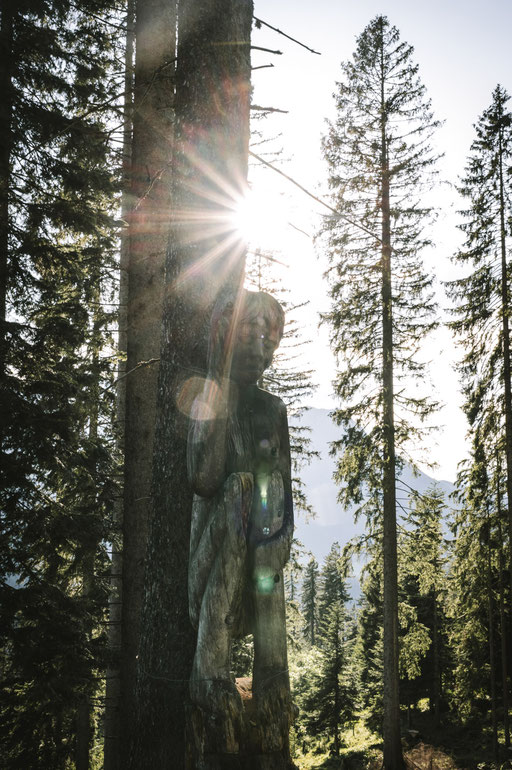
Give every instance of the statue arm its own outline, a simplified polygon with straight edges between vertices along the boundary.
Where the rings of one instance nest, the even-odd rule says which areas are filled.
[[[205,382],[202,394],[196,398],[193,404],[188,436],[187,455],[188,477],[194,492],[203,497],[211,497],[219,490],[226,478],[227,428],[229,393],[229,384],[228,380],[220,381],[213,377],[208,377]]]
[[[227,425],[231,397],[231,385],[228,377],[231,361],[230,346],[225,344],[229,334],[233,307],[232,303],[226,303],[218,319],[211,325],[207,362],[208,372],[202,392],[193,403],[188,436],[187,453],[187,462],[188,478],[195,493],[203,497],[212,497],[221,487],[226,479]]]

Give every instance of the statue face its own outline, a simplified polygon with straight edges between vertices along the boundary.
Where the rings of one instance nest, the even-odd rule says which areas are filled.
[[[279,344],[280,338],[276,328],[262,312],[254,316],[241,318],[238,325],[231,368],[231,378],[240,384],[256,384],[265,370],[271,364],[274,352]]]

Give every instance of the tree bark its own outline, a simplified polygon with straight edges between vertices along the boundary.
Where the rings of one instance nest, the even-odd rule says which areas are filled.
[[[157,366],[146,362],[158,360],[162,309],[164,265],[170,226],[170,171],[172,150],[175,54],[176,4],[162,0],[137,0],[135,10],[136,47],[133,134],[131,161],[131,209],[129,216],[127,336],[123,534],[121,657],[121,727],[122,749],[126,747],[133,732],[133,722],[136,664],[139,640],[144,570],[150,503],[152,456],[156,410]]]
[[[10,174],[10,158],[12,143],[12,126],[13,96],[11,67],[12,63],[13,23],[13,8],[11,0],[4,0],[1,7],[0,28],[0,92],[2,96],[0,100],[0,328],[0,378],[4,376],[6,348],[6,328],[8,265],[9,202]]]
[[[492,589],[492,574],[491,551],[492,534],[489,514],[487,513],[488,534],[487,557],[487,573],[486,577],[488,598],[488,616],[489,634],[488,638],[489,650],[490,676],[491,711],[492,733],[492,739],[493,753],[496,760],[498,756],[498,735],[497,722],[496,699],[496,668],[494,642],[494,603]]]
[[[111,559],[108,636],[110,658],[106,674],[105,728],[104,745],[104,770],[120,770],[121,764],[120,718],[121,680],[120,666],[122,605],[122,547],[123,501],[121,497],[115,502]],[[125,451],[126,361],[128,321],[128,299],[129,235],[126,229],[120,237],[120,270],[117,350],[120,356],[117,369],[116,398],[116,445],[121,454]],[[132,204],[130,186],[132,141],[133,131],[133,74],[135,0],[128,0],[126,20],[125,69],[124,83],[122,173],[121,219],[126,220]]]
[[[384,681],[383,685],[384,703],[384,769],[397,770],[403,767],[403,761],[400,731],[398,627],[398,593],[396,515],[396,474],[394,410],[393,357],[393,308],[391,266],[390,183],[387,147],[384,63],[381,57],[381,205],[382,227],[381,231],[382,287],[382,340],[383,458],[383,611]]]
[[[440,724],[440,706],[441,684],[440,652],[439,645],[438,594],[435,588],[432,593],[433,611],[433,633],[432,644],[433,666],[432,698],[431,709],[433,712],[436,726]],[[439,568],[436,563],[436,573]]]
[[[201,381],[197,370],[205,371],[207,330],[213,303],[220,291],[238,291],[243,279],[244,247],[230,219],[233,207],[246,188],[249,128],[251,2],[247,0],[189,0],[179,5],[175,116],[175,153],[173,163],[173,229],[167,254],[163,326],[153,476],[153,512],[149,536],[137,694],[137,722],[129,766],[133,770],[172,770],[185,767],[185,707],[196,638],[188,617],[187,574],[192,497],[186,469],[187,411]]]
[[[340,708],[340,689],[339,678],[342,668],[341,662],[342,652],[339,635],[340,629],[337,622],[337,634],[335,651],[336,649],[336,674],[334,698],[335,724],[334,725],[334,752],[336,757],[339,757],[340,751],[340,731],[341,727]]]
[[[505,607],[504,564],[502,531],[501,520],[502,514],[500,480],[499,476],[500,472],[499,462],[497,465],[497,511],[498,533],[499,565],[499,599],[500,621],[501,655],[502,685],[503,720],[505,744],[506,748],[510,747],[509,705],[508,674],[507,627],[507,619]]]
[[[102,344],[101,324],[98,317],[98,311],[94,310],[93,315],[91,342],[91,363],[92,385],[89,392],[88,429],[88,438],[90,443],[96,443],[98,439],[99,421],[100,387],[100,352]],[[76,723],[77,732],[75,756],[75,770],[90,770],[90,752],[93,735],[92,714],[92,705],[89,692],[85,691],[77,708]],[[95,589],[95,565],[99,541],[89,542],[81,567],[82,577],[82,596],[91,597]],[[101,301],[101,281],[98,267],[95,267],[92,278],[95,286],[94,299],[94,307],[98,308]],[[93,623],[90,618],[84,624],[85,637],[83,643],[90,645],[94,631]],[[95,462],[91,470],[94,479],[97,475],[97,466]]]

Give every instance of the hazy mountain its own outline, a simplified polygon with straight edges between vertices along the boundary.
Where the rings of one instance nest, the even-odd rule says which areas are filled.
[[[333,478],[335,459],[329,455],[330,443],[340,437],[340,428],[334,424],[329,416],[329,410],[312,408],[305,413],[302,419],[304,425],[308,425],[312,430],[311,436],[313,447],[321,456],[300,472],[306,488],[307,496],[316,513],[316,518],[306,523],[301,516],[297,517],[295,535],[314,556],[321,565],[333,542],[338,541],[342,547],[348,540],[364,531],[365,523],[363,519],[354,524],[353,510],[343,510],[337,500],[338,491]],[[435,480],[448,496],[453,490],[453,484],[447,481],[439,480],[422,473],[416,478],[410,467],[406,467],[402,475],[404,483],[423,494]],[[405,505],[407,496],[405,492],[397,492],[400,501]]]

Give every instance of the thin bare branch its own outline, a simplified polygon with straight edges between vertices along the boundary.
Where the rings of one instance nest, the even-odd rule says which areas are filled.
[[[120,376],[107,386],[101,389],[101,393],[106,392],[111,389],[120,381],[126,378],[131,374],[137,370],[150,366],[156,363],[160,362],[160,358],[153,358],[146,361],[141,361],[134,367]]]
[[[338,218],[343,220],[374,238],[377,243],[381,244],[381,239],[364,226],[339,212],[323,200],[312,193],[291,177],[249,149],[249,155],[257,160],[264,165],[268,167],[284,178],[318,203],[322,205]]]
[[[264,47],[255,46],[251,46],[251,50],[258,50],[266,52],[277,55],[282,55],[283,53],[282,51],[278,50],[269,49]]]
[[[279,108],[268,107],[264,107],[259,105],[251,105],[250,109],[254,111],[269,112],[274,112],[284,114],[288,114],[288,111],[279,109]]]
[[[303,43],[288,35],[279,29],[258,18],[254,16],[253,17],[256,23],[256,27],[258,28],[263,25],[269,28],[288,39],[309,51],[314,54],[321,55],[321,53],[311,48]]]

